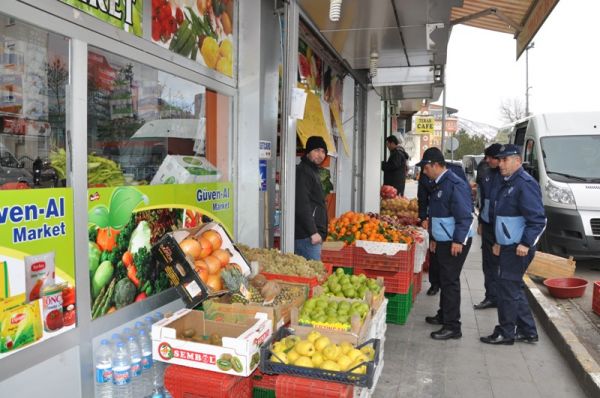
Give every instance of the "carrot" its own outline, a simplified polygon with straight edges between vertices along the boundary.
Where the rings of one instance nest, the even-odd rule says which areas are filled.
[[[122,257],[122,261],[126,268],[134,264],[134,259],[132,253],[129,251],[125,251]]]
[[[127,268],[127,275],[129,279],[133,282],[137,289],[140,285],[140,282],[138,278],[137,277],[137,270],[134,264],[133,264],[128,267]]]

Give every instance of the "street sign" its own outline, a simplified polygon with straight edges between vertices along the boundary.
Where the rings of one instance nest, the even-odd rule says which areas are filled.
[[[433,116],[415,116],[416,134],[433,134],[435,130],[435,120]]]
[[[457,150],[459,146],[459,142],[455,137],[451,137],[444,141],[444,147],[445,151],[449,152]]]

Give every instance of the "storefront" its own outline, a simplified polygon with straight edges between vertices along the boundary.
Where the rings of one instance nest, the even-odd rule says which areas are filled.
[[[0,390],[70,396],[93,396],[93,350],[102,338],[157,311],[169,311],[182,307],[166,276],[146,259],[149,248],[169,230],[190,227],[208,219],[219,222],[234,240],[254,246],[270,245],[276,232],[276,206],[293,193],[293,178],[282,185],[282,196],[278,199],[276,174],[291,175],[296,159],[296,142],[281,136],[296,137],[296,127],[278,130],[278,114],[291,114],[289,109],[279,112],[280,100],[288,101],[292,90],[280,89],[279,65],[291,52],[284,46],[273,46],[273,37],[282,37],[283,14],[273,13],[273,1],[214,1],[208,10],[206,2],[143,0],[105,2],[66,0],[5,1],[0,12],[0,238],[2,298],[25,295],[13,302],[3,301],[3,315],[9,323],[14,309],[27,314],[28,335],[2,327]],[[338,154],[330,167],[335,194],[331,200],[337,213],[350,209],[358,124],[354,119],[355,81],[332,64],[319,66],[318,73],[329,75],[329,82],[312,88],[318,104],[337,105],[323,114]],[[111,288],[127,277],[132,283],[119,287],[124,298],[107,298]],[[272,148],[272,156],[261,159],[261,145]],[[282,219],[293,219],[293,208],[284,209]],[[62,306],[45,299],[61,295]],[[60,323],[54,309],[64,311]],[[303,83],[317,83],[301,74]],[[298,35],[298,14],[293,35]],[[276,156],[287,151],[292,157]],[[58,284],[54,291],[44,287]]]

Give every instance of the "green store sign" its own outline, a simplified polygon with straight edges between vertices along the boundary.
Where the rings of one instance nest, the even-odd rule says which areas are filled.
[[[58,0],[80,10],[99,19],[125,31],[129,32],[141,37],[143,32],[142,23],[143,17],[143,0]]]

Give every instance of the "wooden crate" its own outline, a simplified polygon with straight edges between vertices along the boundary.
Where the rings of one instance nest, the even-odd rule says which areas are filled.
[[[574,274],[576,266],[576,262],[574,261],[573,257],[565,258],[542,252],[537,251],[532,261],[527,270],[527,274],[543,278],[568,277],[572,277]]]

